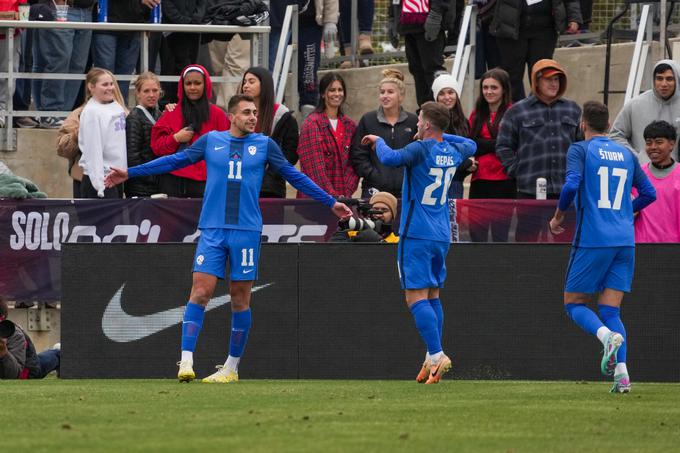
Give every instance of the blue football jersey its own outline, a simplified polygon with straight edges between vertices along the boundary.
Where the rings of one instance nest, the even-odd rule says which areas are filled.
[[[575,200],[577,215],[577,224],[573,242],[574,247],[609,247],[634,246],[632,187],[640,188],[647,178],[642,171],[636,157],[625,147],[605,137],[599,136],[587,141],[583,141],[572,144],[567,154],[567,173],[574,172],[581,175],[581,181]]]
[[[207,167],[207,180],[198,228],[223,228],[256,231],[262,231],[262,219],[259,203],[259,195],[266,168],[270,168],[279,173],[297,189],[330,207],[334,205],[335,199],[317,186],[306,176],[298,171],[286,160],[277,144],[268,137],[258,133],[253,133],[241,138],[234,137],[228,132],[219,132],[213,131],[201,137],[189,147],[180,152],[159,158],[128,170],[128,177],[146,176],[163,173],[186,166],[204,159]]]
[[[453,144],[446,141],[440,142],[431,139],[423,141],[416,141],[399,150],[391,150],[382,140],[378,140],[376,149],[380,160],[383,164],[395,166],[403,165],[405,168],[402,191],[402,210],[400,220],[400,235],[406,237],[449,242],[451,233],[448,199],[448,189],[458,166],[475,152],[477,146],[469,140]]]

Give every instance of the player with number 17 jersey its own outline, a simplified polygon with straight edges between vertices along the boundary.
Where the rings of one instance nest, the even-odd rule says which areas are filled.
[[[634,240],[632,187],[639,188],[648,183],[638,161],[632,153],[621,145],[603,136],[598,136],[589,140],[572,144],[568,152],[567,163],[567,177],[582,179],[575,199],[577,226],[573,241],[573,247],[634,247]]]

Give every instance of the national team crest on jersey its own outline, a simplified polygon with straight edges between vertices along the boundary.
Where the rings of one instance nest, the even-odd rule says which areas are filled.
[[[257,150],[256,146],[249,146],[248,149],[249,154],[253,156],[256,154]]]

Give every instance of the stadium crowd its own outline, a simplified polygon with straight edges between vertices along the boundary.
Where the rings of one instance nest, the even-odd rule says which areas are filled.
[[[16,68],[41,73],[87,73],[87,82],[55,80],[19,80],[13,94],[15,110],[34,105],[38,116],[15,118],[15,126],[58,129],[57,153],[67,159],[75,198],[145,197],[160,193],[173,197],[203,197],[206,175],[203,161],[165,175],[133,178],[122,187],[106,189],[103,181],[106,168],[134,166],[185,149],[209,131],[230,129],[224,107],[233,93],[252,95],[258,110],[257,131],[274,139],[289,160],[332,196],[370,198],[381,191],[400,198],[404,168],[384,167],[371,149],[360,142],[368,133],[382,137],[394,150],[415,141],[417,114],[403,109],[406,92],[403,73],[387,68],[377,88],[376,109],[352,119],[343,110],[349,90],[340,72],[329,72],[317,81],[322,41],[328,51],[337,39],[345,56],[351,52],[349,0],[270,1],[271,43],[278,43],[287,4],[300,6],[299,105],[287,106],[276,102],[271,68],[247,67],[250,44],[245,36],[220,36],[212,34],[162,33],[151,37],[150,67],[165,74],[179,74],[178,84],[161,83],[153,72],[140,73],[134,83],[135,107],[129,108],[129,84],[117,82],[114,74],[135,74],[140,56],[140,39],[137,33],[58,29],[25,30],[16,36],[21,44],[14,47]],[[590,4],[568,0],[526,3],[509,0],[478,2],[484,73],[479,74],[479,94],[472,112],[463,112],[459,83],[444,68],[444,45],[454,33],[462,3],[449,0],[432,0],[428,2],[397,2],[390,5],[390,33],[397,43],[402,35],[419,106],[432,99],[449,109],[449,125],[445,132],[470,138],[477,143],[477,153],[459,166],[449,187],[450,198],[464,198],[464,180],[469,180],[469,199],[536,199],[538,180],[545,179],[545,198],[557,199],[564,183],[567,150],[571,144],[582,139],[580,106],[564,97],[569,77],[552,55],[558,35],[587,29]],[[668,187],[670,200],[678,193],[676,138],[664,132],[663,138],[673,145],[669,158],[659,162],[658,146],[644,134],[652,120],[667,121],[677,131],[680,108],[677,91],[678,66],[669,59],[654,65],[654,88],[628,102],[612,124],[611,138],[631,149],[646,168]],[[54,20],[58,6],[68,6],[68,22],[97,20],[97,0],[0,0],[0,9],[18,17],[20,4],[30,3],[30,20]],[[163,23],[200,24],[215,20],[217,0],[162,0]],[[108,1],[108,22],[146,23],[160,0]],[[493,219],[470,216],[470,233],[472,241],[507,241],[512,211]],[[375,2],[362,1],[357,12],[360,33],[355,47],[360,54],[372,54],[371,33]],[[517,208],[517,241],[534,241],[547,227],[533,224],[521,206]],[[286,198],[286,187],[281,176],[268,169],[260,195],[264,198]],[[209,42],[211,69],[197,63],[199,43]],[[212,84],[211,73],[242,78],[240,83]],[[667,203],[664,218],[679,219],[677,203]],[[8,85],[0,82],[0,109],[7,105]],[[44,116],[40,111],[73,111],[67,118]],[[529,70],[530,92],[524,95],[524,69]],[[270,45],[270,65],[275,60],[277,45]],[[451,218],[455,225],[456,204],[451,202]],[[453,225],[452,240],[458,239]],[[518,7],[519,15],[508,13]],[[667,240],[661,233],[655,240]]]

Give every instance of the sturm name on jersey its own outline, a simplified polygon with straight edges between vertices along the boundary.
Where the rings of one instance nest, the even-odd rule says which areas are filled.
[[[608,151],[601,149],[599,149],[599,153],[600,159],[608,160],[612,161],[623,162],[624,160],[624,156],[622,152],[614,151]]]

